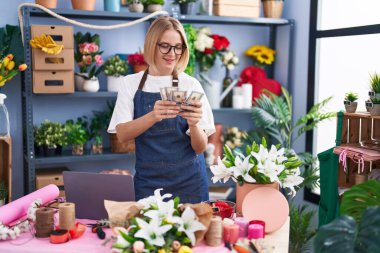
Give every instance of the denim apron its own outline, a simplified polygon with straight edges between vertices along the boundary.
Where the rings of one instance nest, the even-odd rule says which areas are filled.
[[[203,154],[197,155],[192,147],[190,138],[186,133],[188,126],[187,121],[178,115],[176,118],[159,121],[135,139],[136,147],[136,161],[134,181],[135,192],[137,200],[153,195],[155,189],[163,188],[161,195],[165,193],[171,193],[174,197],[179,195],[181,203],[197,203],[208,200],[208,188],[206,168]],[[155,102],[162,99],[160,93],[146,92],[142,91],[148,72],[146,69],[142,78],[138,89],[134,97],[134,120],[148,113],[153,110]],[[173,86],[178,88],[178,79],[176,75],[173,75]]]

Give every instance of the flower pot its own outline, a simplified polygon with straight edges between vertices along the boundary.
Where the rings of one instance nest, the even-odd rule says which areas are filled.
[[[355,113],[357,108],[357,102],[353,102],[347,103],[348,101],[343,102],[345,103],[345,108],[347,113]]]
[[[134,65],[133,68],[134,73],[138,73],[142,71],[145,71],[147,69],[148,65],[146,64],[142,64],[138,65]]]
[[[75,144],[77,145],[72,145],[72,155],[83,155],[84,153],[84,145],[82,144]]]
[[[44,156],[48,157],[55,156],[56,154],[56,149],[58,148],[54,147],[48,147],[47,145],[43,145],[42,148]]]
[[[101,144],[97,144],[93,143],[91,147],[91,153],[94,154],[102,154],[103,152],[103,145]]]
[[[75,90],[78,91],[83,91],[83,85],[86,79],[82,76],[84,76],[88,77],[88,73],[79,73],[79,75],[77,74],[76,73],[74,77],[75,81]]]
[[[120,7],[121,3],[120,0],[104,0],[104,10],[107,11],[116,12],[120,12]]]
[[[150,4],[149,6],[148,4],[147,11],[150,13],[152,13],[157,11],[161,11],[162,9],[162,5],[156,4]]]
[[[370,112],[371,107],[372,109],[371,101],[366,101],[365,104],[367,113],[368,112]]]
[[[71,1],[73,8],[73,9],[86,10],[91,11],[95,10],[95,8],[96,0],[71,0]]]
[[[129,10],[130,12],[141,13],[143,12],[144,8],[143,4],[139,3],[134,3],[130,5],[129,6]]]
[[[122,76],[107,76],[107,90],[110,92],[118,92],[120,86],[123,78]]]
[[[93,78],[89,80],[85,80],[83,84],[83,91],[88,92],[97,92],[100,88],[99,80],[97,78]]]
[[[370,108],[370,112],[371,116],[380,116],[380,104],[373,104],[373,106],[374,107]]]
[[[238,183],[236,186],[236,212],[238,216],[240,215],[241,217],[242,213],[242,204],[245,197],[249,192],[260,187],[268,187],[273,188],[279,190],[279,185],[276,181],[275,183],[267,184],[266,184],[244,183],[241,187]]]
[[[284,2],[281,0],[264,0],[263,3],[264,17],[269,18],[281,18],[283,10],[283,6]]]
[[[192,3],[181,3],[179,4],[180,12],[180,13],[184,15],[188,15],[192,13],[192,9],[193,5]]]
[[[114,153],[131,153],[135,151],[135,141],[133,140],[127,141],[129,142],[124,142],[124,143],[119,141],[116,134],[109,134],[110,140],[111,152]]]
[[[53,9],[57,7],[57,0],[36,0],[35,3],[43,6],[47,8],[49,8]]]

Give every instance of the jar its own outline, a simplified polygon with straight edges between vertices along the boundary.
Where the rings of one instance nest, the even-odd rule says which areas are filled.
[[[5,105],[5,99],[8,97],[4,94],[0,93],[0,137],[10,136],[10,131],[9,116],[7,108]]]

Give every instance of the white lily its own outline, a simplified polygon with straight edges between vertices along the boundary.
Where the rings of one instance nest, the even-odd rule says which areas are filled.
[[[163,235],[172,228],[172,225],[167,224],[169,225],[160,226],[161,222],[157,219],[151,219],[149,223],[145,222],[144,220],[140,218],[136,218],[136,220],[140,228],[140,230],[136,232],[134,236],[138,238],[142,238],[147,240],[148,241],[152,244],[158,246],[162,246],[166,243],[165,242]]]
[[[285,149],[283,148],[282,148],[278,150],[277,149],[273,144],[269,152],[269,159],[274,162],[281,163],[282,163],[287,160],[287,157],[284,156]]]
[[[172,200],[167,201],[169,202],[165,202],[161,201],[157,202],[158,210],[150,210],[143,214],[146,216],[152,219],[157,219],[160,221],[164,221],[162,220],[167,219],[169,222],[173,216],[173,214],[175,210],[174,205],[174,201]]]
[[[179,224],[178,231],[181,231],[185,233],[190,240],[192,245],[195,245],[196,238],[194,232],[201,230],[205,230],[206,228],[202,223],[198,221],[197,217],[193,209],[189,207],[186,207],[186,208],[182,214],[181,217],[174,217],[173,220],[175,223]]]
[[[268,150],[264,146],[260,144],[260,147],[258,152],[257,153],[253,151],[251,153],[252,156],[255,157],[258,163],[258,165],[262,164],[262,165],[268,160],[269,156]]]
[[[287,188],[291,189],[290,196],[291,194],[293,198],[294,197],[296,193],[294,186],[296,186],[300,184],[304,181],[304,178],[300,176],[300,171],[298,167],[297,170],[296,168],[293,174],[291,174],[287,175],[282,184],[282,187]]]
[[[144,207],[143,209],[149,208],[152,205],[157,205],[158,202],[162,202],[163,200],[167,198],[171,198],[172,196],[173,195],[168,193],[161,196],[160,191],[164,189],[163,188],[159,188],[154,191],[154,196],[150,196],[146,198],[139,200],[138,203],[140,203],[144,205]]]
[[[258,167],[258,172],[262,173],[266,176],[269,177],[271,182],[277,182],[279,181],[278,176],[278,171],[282,168],[278,168],[279,165],[275,164],[274,162],[270,160],[266,160],[263,164],[259,164]],[[283,167],[282,164],[281,166]]]
[[[250,169],[255,165],[249,163],[250,156],[245,157],[243,161],[241,160],[239,156],[236,156],[235,159],[235,164],[234,177],[237,178],[240,176],[242,176],[245,182],[251,183],[255,183],[256,181],[249,173]]]
[[[226,183],[233,174],[233,170],[236,168],[234,167],[227,168],[219,156],[218,158],[218,163],[219,164],[210,166],[210,170],[211,170],[214,176],[212,178],[213,183],[215,183],[223,179],[224,183]]]

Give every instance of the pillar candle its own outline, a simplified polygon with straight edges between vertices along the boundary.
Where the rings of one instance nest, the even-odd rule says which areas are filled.
[[[249,226],[251,224],[259,224],[263,226],[264,233],[264,237],[262,238],[265,238],[266,229],[265,228],[265,221],[259,220],[252,220],[249,222]]]
[[[223,227],[223,238],[225,242],[228,242],[232,244],[236,243],[239,237],[239,225],[235,224],[224,224]]]
[[[242,217],[238,217],[236,218],[235,219],[235,225],[236,223],[239,227],[239,236],[240,238],[244,238],[247,237],[247,233],[248,229],[249,221]]]
[[[262,225],[260,224],[250,224],[248,228],[248,239],[256,239],[263,238],[264,236],[264,229]]]
[[[252,107],[252,84],[248,83],[249,84],[243,84],[242,87],[242,92],[244,99],[243,98],[244,103],[243,108],[248,108],[248,109]]]
[[[233,95],[233,96],[232,100],[233,98],[232,104],[233,102],[233,108],[237,109],[241,109],[244,108],[244,99],[243,95]]]

